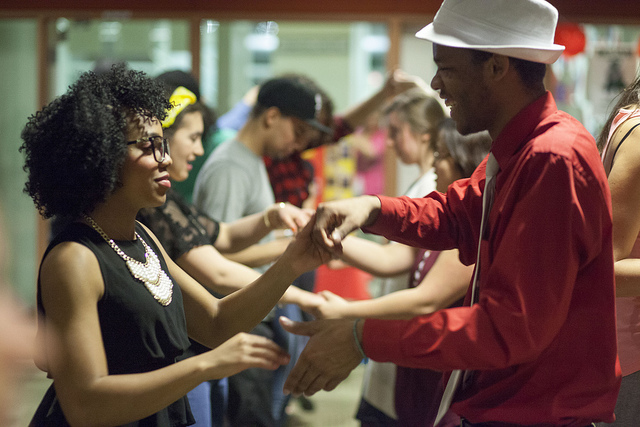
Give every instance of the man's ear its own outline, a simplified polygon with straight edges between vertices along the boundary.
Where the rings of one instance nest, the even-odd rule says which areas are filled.
[[[492,80],[497,81],[501,80],[505,77],[509,70],[511,64],[509,58],[507,56],[494,53],[485,64],[486,67],[485,70],[489,75]]]
[[[272,127],[275,122],[280,119],[282,115],[278,107],[268,107],[264,112],[262,116],[263,124],[266,128]]]

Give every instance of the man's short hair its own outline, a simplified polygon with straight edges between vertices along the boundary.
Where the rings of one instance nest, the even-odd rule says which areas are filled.
[[[518,73],[524,85],[529,88],[533,88],[542,83],[546,74],[546,64],[525,60],[517,58],[509,57],[510,62],[514,67]],[[472,56],[472,60],[474,64],[479,64],[488,60],[494,53],[472,49],[470,49]]]

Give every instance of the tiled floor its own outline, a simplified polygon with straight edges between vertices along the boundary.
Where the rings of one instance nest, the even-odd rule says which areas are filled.
[[[353,371],[349,377],[334,390],[330,392],[320,392],[308,399],[313,403],[314,408],[310,411],[304,411],[296,400],[290,406],[290,416],[288,427],[355,427],[360,424],[353,418],[359,403],[363,372],[363,364]],[[43,373],[34,369],[26,374],[19,394],[23,397],[19,399],[20,404],[15,407],[15,422],[5,427],[22,427],[27,426],[40,400],[49,386],[50,382]]]
[[[315,408],[311,411],[304,411],[296,401],[290,405],[291,412],[288,427],[355,427],[360,425],[354,417],[360,400],[362,380],[364,371],[364,365],[361,365],[353,371],[347,379],[340,384],[337,388],[330,392],[320,392],[309,398]]]

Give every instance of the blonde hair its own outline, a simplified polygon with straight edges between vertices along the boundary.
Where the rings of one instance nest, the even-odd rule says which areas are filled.
[[[445,113],[440,103],[433,97],[427,94],[421,88],[414,88],[403,93],[395,97],[391,101],[383,110],[383,114],[385,117],[395,112],[400,120],[409,124],[412,132],[417,135],[430,134],[430,140],[431,148],[435,150],[435,144],[437,140],[438,132],[441,122],[446,118]]]

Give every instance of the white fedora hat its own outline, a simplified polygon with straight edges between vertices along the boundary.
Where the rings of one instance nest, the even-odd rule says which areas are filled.
[[[428,40],[436,44],[452,47],[474,49],[496,53],[516,58],[548,64],[555,62],[563,52],[564,46],[553,43],[558,16],[557,9],[545,0],[444,0],[433,21],[416,33],[416,37]]]

